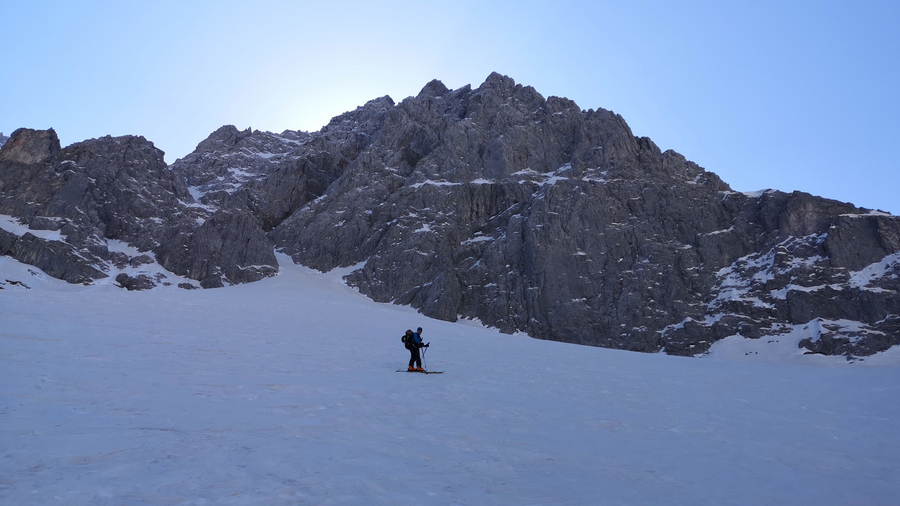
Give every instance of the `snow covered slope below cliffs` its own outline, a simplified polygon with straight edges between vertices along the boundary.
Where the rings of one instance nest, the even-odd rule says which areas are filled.
[[[324,274],[295,266],[281,256],[281,274],[258,282],[214,290],[185,290],[162,286],[154,290],[125,292],[110,285],[68,285],[9,257],[0,257],[0,385],[0,503],[7,504],[400,504],[568,504],[735,504],[894,505],[900,500],[896,484],[900,474],[900,358],[895,349],[851,364],[844,359],[769,347],[769,357],[794,363],[765,364],[724,359],[760,360],[767,351],[746,355],[727,339],[716,344],[709,360],[584,347],[507,335],[470,324],[430,320],[406,307],[375,303],[340,283],[341,271]],[[428,376],[394,372],[409,360],[398,338],[405,329],[421,326],[429,342],[425,365],[444,374]]]

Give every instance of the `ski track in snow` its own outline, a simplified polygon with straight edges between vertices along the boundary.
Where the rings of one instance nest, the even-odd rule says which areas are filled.
[[[900,368],[848,365],[843,357],[818,357],[817,364],[736,362],[749,341],[718,343],[712,358],[683,358],[591,348],[499,334],[470,322],[451,323],[429,320],[408,308],[374,303],[339,282],[340,271],[324,274],[294,266],[280,254],[281,275],[255,283],[211,290],[160,289],[129,293],[110,285],[70,286],[7,257],[0,257],[0,280],[19,280],[31,288],[2,284],[0,303],[0,504],[116,504],[523,505],[567,504],[754,505],[767,504],[892,505],[900,503]],[[399,339],[404,329],[423,326],[427,366],[445,375],[396,374],[409,358]],[[892,351],[867,363],[898,364],[898,354]]]

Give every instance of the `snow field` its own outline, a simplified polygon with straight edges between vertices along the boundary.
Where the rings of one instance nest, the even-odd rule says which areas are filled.
[[[260,282],[212,290],[159,289],[130,293],[109,285],[71,286],[48,277],[35,269],[0,256],[0,280],[21,280],[32,289],[6,283],[0,291],[0,504],[231,505],[259,504],[624,505],[897,504],[900,500],[900,368],[849,366],[843,358],[824,358],[821,366],[735,361],[742,354],[718,351],[716,360],[630,353],[503,335],[467,322],[453,324],[427,319],[408,308],[374,303],[338,282],[340,272],[322,274],[297,267],[281,256],[282,274]],[[403,330],[423,326],[428,369],[447,371],[441,375],[395,373],[409,361],[400,341]]]

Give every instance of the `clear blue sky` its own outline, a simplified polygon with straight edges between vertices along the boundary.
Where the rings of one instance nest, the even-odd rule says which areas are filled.
[[[400,102],[435,77],[454,89],[467,84],[478,86],[494,70],[544,94],[569,97],[584,109],[606,108],[623,115],[636,135],[651,137],[662,149],[673,149],[720,176],[736,190],[794,189],[900,214],[900,97],[900,1],[566,1],[365,2],[332,0],[328,2],[225,1],[30,1],[4,2],[0,14],[0,130],[8,135],[17,127],[55,128],[64,144],[107,135],[141,134],[165,151],[168,163],[186,154],[215,129],[225,124],[279,132],[285,129],[319,130],[330,118],[385,94]]]

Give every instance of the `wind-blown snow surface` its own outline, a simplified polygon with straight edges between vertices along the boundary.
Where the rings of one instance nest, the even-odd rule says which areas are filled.
[[[508,336],[478,326],[429,320],[406,308],[374,303],[340,283],[336,274],[320,274],[293,266],[281,256],[282,274],[254,283],[212,290],[161,289],[130,293],[110,285],[74,286],[59,282],[28,266],[0,256],[0,280],[22,281],[31,289],[5,282],[0,298],[0,504],[76,504],[232,504],[625,505],[899,504],[900,492],[900,367],[865,367],[838,357],[816,365],[759,363],[630,353]],[[404,330],[421,325],[432,344],[425,356],[428,368],[447,371],[442,376],[396,373],[409,359],[398,338]]]

